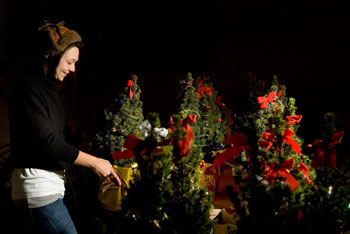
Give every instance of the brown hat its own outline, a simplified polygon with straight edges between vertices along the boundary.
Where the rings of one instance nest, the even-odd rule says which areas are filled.
[[[38,30],[48,32],[52,47],[49,52],[51,56],[54,56],[60,53],[61,53],[70,45],[77,42],[82,42],[81,37],[75,30],[71,30],[64,26],[63,27],[64,22],[61,22],[57,24],[52,23],[48,22],[44,22],[43,25],[40,26]]]

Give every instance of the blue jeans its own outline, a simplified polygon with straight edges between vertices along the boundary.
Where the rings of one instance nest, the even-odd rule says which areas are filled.
[[[58,199],[58,200],[48,205],[42,207],[29,209],[32,219],[34,223],[37,228],[41,229],[39,232],[54,234],[62,233],[67,234],[77,234],[75,226],[62,199]]]

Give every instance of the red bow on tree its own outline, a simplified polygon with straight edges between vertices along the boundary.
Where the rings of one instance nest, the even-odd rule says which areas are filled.
[[[286,116],[287,123],[285,124],[290,125],[295,125],[295,123],[299,123],[301,121],[302,115],[295,115],[291,116]]]
[[[181,121],[181,122],[183,130],[187,131],[186,132],[184,139],[180,140],[177,141],[177,144],[180,150],[180,155],[183,156],[187,156],[190,152],[192,146],[193,138],[194,140],[194,135],[192,129],[189,124],[190,123],[195,123],[197,115],[190,115]],[[175,130],[174,129],[174,128],[170,126],[169,133]],[[171,116],[171,118],[170,121],[173,126],[173,120]]]
[[[215,166],[220,165],[224,163],[230,159],[234,159],[235,157],[239,156],[242,151],[244,150],[246,151],[247,159],[249,158],[248,152],[249,146],[248,141],[245,136],[242,135],[235,132],[226,142],[227,144],[231,144],[232,147],[226,149],[223,153],[216,155],[213,162],[212,166]]]
[[[321,140],[316,140],[315,142],[307,146],[314,148],[314,156],[312,160],[311,166],[317,169],[324,159],[326,162],[327,167],[331,168],[335,167],[336,163],[336,152],[335,145],[339,144],[342,140],[344,134],[344,130],[338,130],[329,140],[325,141]]]
[[[204,92],[208,92],[207,93],[209,96],[210,98],[212,95],[212,91],[208,84],[204,87],[203,86],[203,82],[205,81],[201,80],[200,83],[199,87],[198,88],[198,94],[199,92],[198,98],[202,98],[204,96]]]
[[[259,141],[259,143],[260,147],[264,148],[266,151],[273,145],[274,137],[275,139],[275,134],[268,132],[263,132],[262,135],[262,139],[267,140],[265,141]]]
[[[113,160],[135,158],[134,150],[139,144],[141,140],[135,136],[131,134],[129,134],[125,141],[124,146],[125,150],[121,151],[115,151],[113,154]]]
[[[278,175],[285,179],[285,181],[289,184],[291,188],[290,190],[292,191],[296,189],[299,185],[298,181],[290,174],[289,170],[293,169],[294,165],[294,159],[292,158],[287,160],[281,164],[274,163],[270,165],[266,165],[265,170],[265,179],[270,183],[274,183]]]
[[[302,154],[301,151],[299,144],[291,137],[294,135],[294,132],[290,129],[288,127],[284,133],[283,138],[283,142],[284,142],[288,143],[295,152],[299,154]]]
[[[275,97],[277,96],[278,98],[281,94],[281,92],[278,92],[278,96],[274,91],[271,91],[269,95],[266,97],[257,97],[257,100],[260,105],[260,108],[265,109],[266,109],[268,108],[268,104],[272,102],[276,102]]]
[[[133,94],[132,89],[133,80],[128,80],[128,82],[127,86],[131,88],[130,89],[129,94],[131,100],[133,98]]]
[[[219,106],[223,107],[225,110],[226,106],[221,102],[222,97],[221,99],[221,96],[218,96],[216,100],[216,104]]]

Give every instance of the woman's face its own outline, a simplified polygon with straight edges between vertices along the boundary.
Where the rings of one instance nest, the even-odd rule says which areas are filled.
[[[79,49],[76,47],[72,47],[68,49],[67,49],[62,56],[58,65],[56,68],[55,74],[55,78],[59,80],[59,81],[63,81],[66,76],[71,72],[74,72],[75,70],[75,63],[78,61],[79,57]]]

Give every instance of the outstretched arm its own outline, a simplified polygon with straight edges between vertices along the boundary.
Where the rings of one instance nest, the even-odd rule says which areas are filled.
[[[74,162],[74,164],[79,165],[90,168],[100,177],[106,177],[110,175],[112,175],[117,181],[119,185],[121,185],[121,181],[119,177],[115,171],[114,171],[113,167],[109,161],[101,158],[96,157],[81,151],[80,150],[78,156]]]

